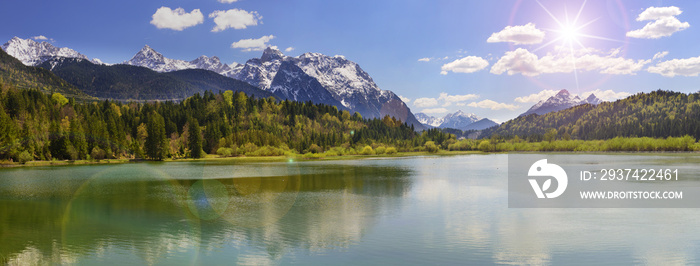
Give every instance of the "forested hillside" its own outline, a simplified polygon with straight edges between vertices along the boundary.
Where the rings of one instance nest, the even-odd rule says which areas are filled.
[[[9,55],[0,48],[0,83],[12,84],[18,88],[34,88],[47,93],[54,92],[58,92],[70,97],[75,97],[83,99],[91,98],[71,84],[63,80],[48,70],[36,67],[26,66],[20,61]]]
[[[641,93],[613,102],[604,102],[595,106],[587,104],[581,105],[560,111],[539,115],[533,114],[521,117],[505,122],[499,127],[485,130],[481,136],[486,137],[495,136],[508,139],[515,136],[532,141],[540,141],[544,139],[580,139],[584,140],[607,139],[618,137],[648,137],[655,138],[678,137],[687,135],[700,139],[700,93],[689,94],[659,90],[649,93]]]
[[[398,151],[427,149],[433,151],[440,147],[446,148],[449,140],[454,143],[454,136],[434,130],[418,133],[410,126],[393,118],[365,120],[357,112],[353,115],[346,111],[339,111],[333,106],[300,102],[278,101],[273,98],[254,98],[240,92],[206,93],[202,96],[198,94],[181,102],[125,103],[110,101],[78,103],[57,93],[49,95],[36,90],[21,90],[6,84],[0,84],[0,159],[20,161],[60,159],[144,158],[158,160],[169,158],[202,157],[205,153],[223,156],[250,155],[258,156],[303,153],[311,155],[322,153],[326,155],[394,153]]]
[[[74,58],[52,58],[38,66],[49,70],[89,95],[104,99],[129,100],[180,100],[198,93],[202,94],[207,90],[215,92],[228,90],[239,91],[258,97],[268,97],[272,94],[244,82],[222,76],[211,71],[195,69],[183,70],[167,73],[159,73],[147,68],[128,65],[97,65],[87,60]]]

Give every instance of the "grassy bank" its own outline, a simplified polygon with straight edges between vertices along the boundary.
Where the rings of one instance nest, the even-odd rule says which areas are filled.
[[[249,156],[243,155],[232,157],[224,157],[217,155],[210,154],[202,158],[195,159],[191,158],[173,159],[166,159],[160,162],[185,162],[208,161],[231,162],[274,162],[297,161],[334,160],[351,160],[375,158],[392,158],[422,156],[448,156],[470,154],[483,154],[486,152],[476,151],[451,151],[441,150],[437,152],[416,151],[418,152],[400,152],[393,154],[352,155],[340,155],[320,153],[312,156],[303,154],[294,154],[275,156]],[[46,166],[94,165],[97,164],[117,164],[141,162],[152,162],[152,161],[137,159],[125,159],[82,160],[77,160],[73,161],[67,160],[37,161],[29,161],[23,164],[18,162],[0,161],[0,167],[23,167]]]

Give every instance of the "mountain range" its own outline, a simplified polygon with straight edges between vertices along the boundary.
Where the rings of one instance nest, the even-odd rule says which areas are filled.
[[[599,104],[603,101],[598,98],[593,94],[591,93],[586,99],[582,99],[578,96],[572,96],[567,90],[563,89],[555,95],[551,97],[546,100],[540,101],[534,105],[528,110],[519,116],[526,116],[530,114],[535,114],[542,115],[548,113],[562,110],[583,104],[588,104],[595,105]]]
[[[121,100],[176,100],[183,99],[198,93],[202,94],[206,91],[218,92],[227,90],[238,91],[258,97],[271,97],[273,94],[241,81],[225,77],[211,71],[200,69],[187,69],[164,73],[160,73],[147,68],[122,64],[110,65],[98,65],[84,59],[74,58],[55,57],[43,62],[39,67],[49,70],[89,95],[94,97]]]
[[[481,118],[471,113],[467,114],[460,110],[456,112],[448,114],[443,117],[436,117],[427,115],[423,113],[416,113],[416,119],[428,128],[449,128],[463,130],[463,131],[470,130],[480,130],[499,125],[497,123],[487,118]]]
[[[358,112],[366,118],[379,118],[389,115],[413,125],[418,130],[425,128],[418,121],[404,102],[393,92],[380,89],[368,74],[356,63],[348,60],[341,56],[328,56],[317,53],[306,53],[296,57],[287,56],[272,48],[265,49],[261,57],[248,60],[245,64],[223,64],[218,57],[202,56],[191,61],[187,61],[167,58],[146,45],[129,60],[117,65],[107,65],[98,60],[89,60],[86,56],[68,48],[58,48],[47,42],[39,43],[30,39],[14,37],[2,46],[7,53],[20,60],[26,65],[41,66],[54,72],[72,84],[94,96],[102,97],[99,92],[106,93],[116,99],[146,99],[155,95],[162,95],[158,99],[181,99],[201,90],[203,87],[192,86],[192,81],[183,83],[181,76],[175,82],[168,74],[183,71],[192,79],[192,72],[187,70],[201,69],[211,71],[224,77],[245,82],[280,99],[330,104],[352,112]],[[142,67],[155,72],[150,73],[130,67]],[[99,74],[103,82],[96,81],[92,76]],[[220,81],[215,87],[226,88]],[[149,91],[139,91],[147,86],[151,86]],[[82,71],[70,73],[78,68]],[[178,73],[174,76],[180,76],[185,74]],[[136,88],[127,88],[136,84]],[[137,76],[123,76],[133,74]],[[65,60],[71,58],[76,60]]]

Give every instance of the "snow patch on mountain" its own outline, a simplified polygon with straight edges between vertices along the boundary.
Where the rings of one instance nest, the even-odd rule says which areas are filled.
[[[415,114],[416,118],[420,122],[428,127],[437,128],[452,128],[462,130],[479,130],[493,126],[498,125],[498,124],[487,118],[481,118],[471,113],[466,113],[460,110],[456,111],[458,112],[448,114],[443,117],[436,117],[427,115],[423,113],[419,113]]]
[[[123,64],[145,67],[158,72],[168,72],[189,69],[203,69],[212,71],[228,77],[234,76],[244,66],[235,62],[230,65],[221,62],[220,58],[216,56],[210,57],[203,55],[191,61],[180,60],[167,58],[146,44],[142,49],[133,56],[130,60],[123,62]]]
[[[45,41],[40,43],[30,39],[22,39],[18,37],[14,37],[0,47],[10,55],[21,61],[24,65],[31,66],[36,66],[53,57],[79,58],[88,60],[88,57],[72,49],[66,47],[60,48],[53,45]]]
[[[582,99],[578,96],[572,96],[567,90],[563,89],[553,96],[544,101],[540,101],[534,105],[527,111],[520,116],[532,114],[536,114],[540,115],[545,114],[551,112],[562,110],[583,104],[589,104],[596,105],[602,102],[601,100],[591,93],[586,99]]]
[[[435,127],[439,127],[443,122],[445,118],[439,117],[430,116],[424,113],[416,113],[415,116],[418,121],[424,125],[435,128]]]

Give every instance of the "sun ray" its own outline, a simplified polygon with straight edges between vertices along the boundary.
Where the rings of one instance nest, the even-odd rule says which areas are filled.
[[[573,22],[574,26],[575,25],[580,17],[581,14],[586,4],[587,0],[584,0],[584,1],[581,6]]]
[[[561,27],[565,26],[548,10],[539,0],[536,0],[536,1],[555,22]]]
[[[579,30],[584,28],[600,19],[601,18],[598,18],[594,19],[576,28],[576,30]]]
[[[556,42],[557,42],[564,38],[560,36],[561,37],[556,38],[553,40],[533,50],[532,52],[535,52],[544,48]]]
[[[568,46],[571,58],[571,63],[573,67],[573,72],[577,90],[579,89],[578,71],[576,63],[576,53],[574,46],[580,47],[580,51],[584,51],[587,49],[581,41],[580,38],[586,38],[625,43],[624,41],[582,33],[580,31],[599,20],[601,18],[596,18],[579,25],[578,24],[588,0],[584,0],[572,21],[570,20],[566,4],[564,7],[564,23],[555,16],[539,0],[535,0],[540,7],[546,12],[559,27],[559,29],[548,29],[544,28],[545,31],[556,33],[559,36],[535,49],[531,52],[535,52],[551,45],[557,42],[563,41],[564,47]]]
[[[579,34],[580,36],[588,38],[595,39],[603,40],[615,42],[625,43],[625,41],[621,40],[619,40],[608,38],[603,37],[599,36],[584,34]]]

